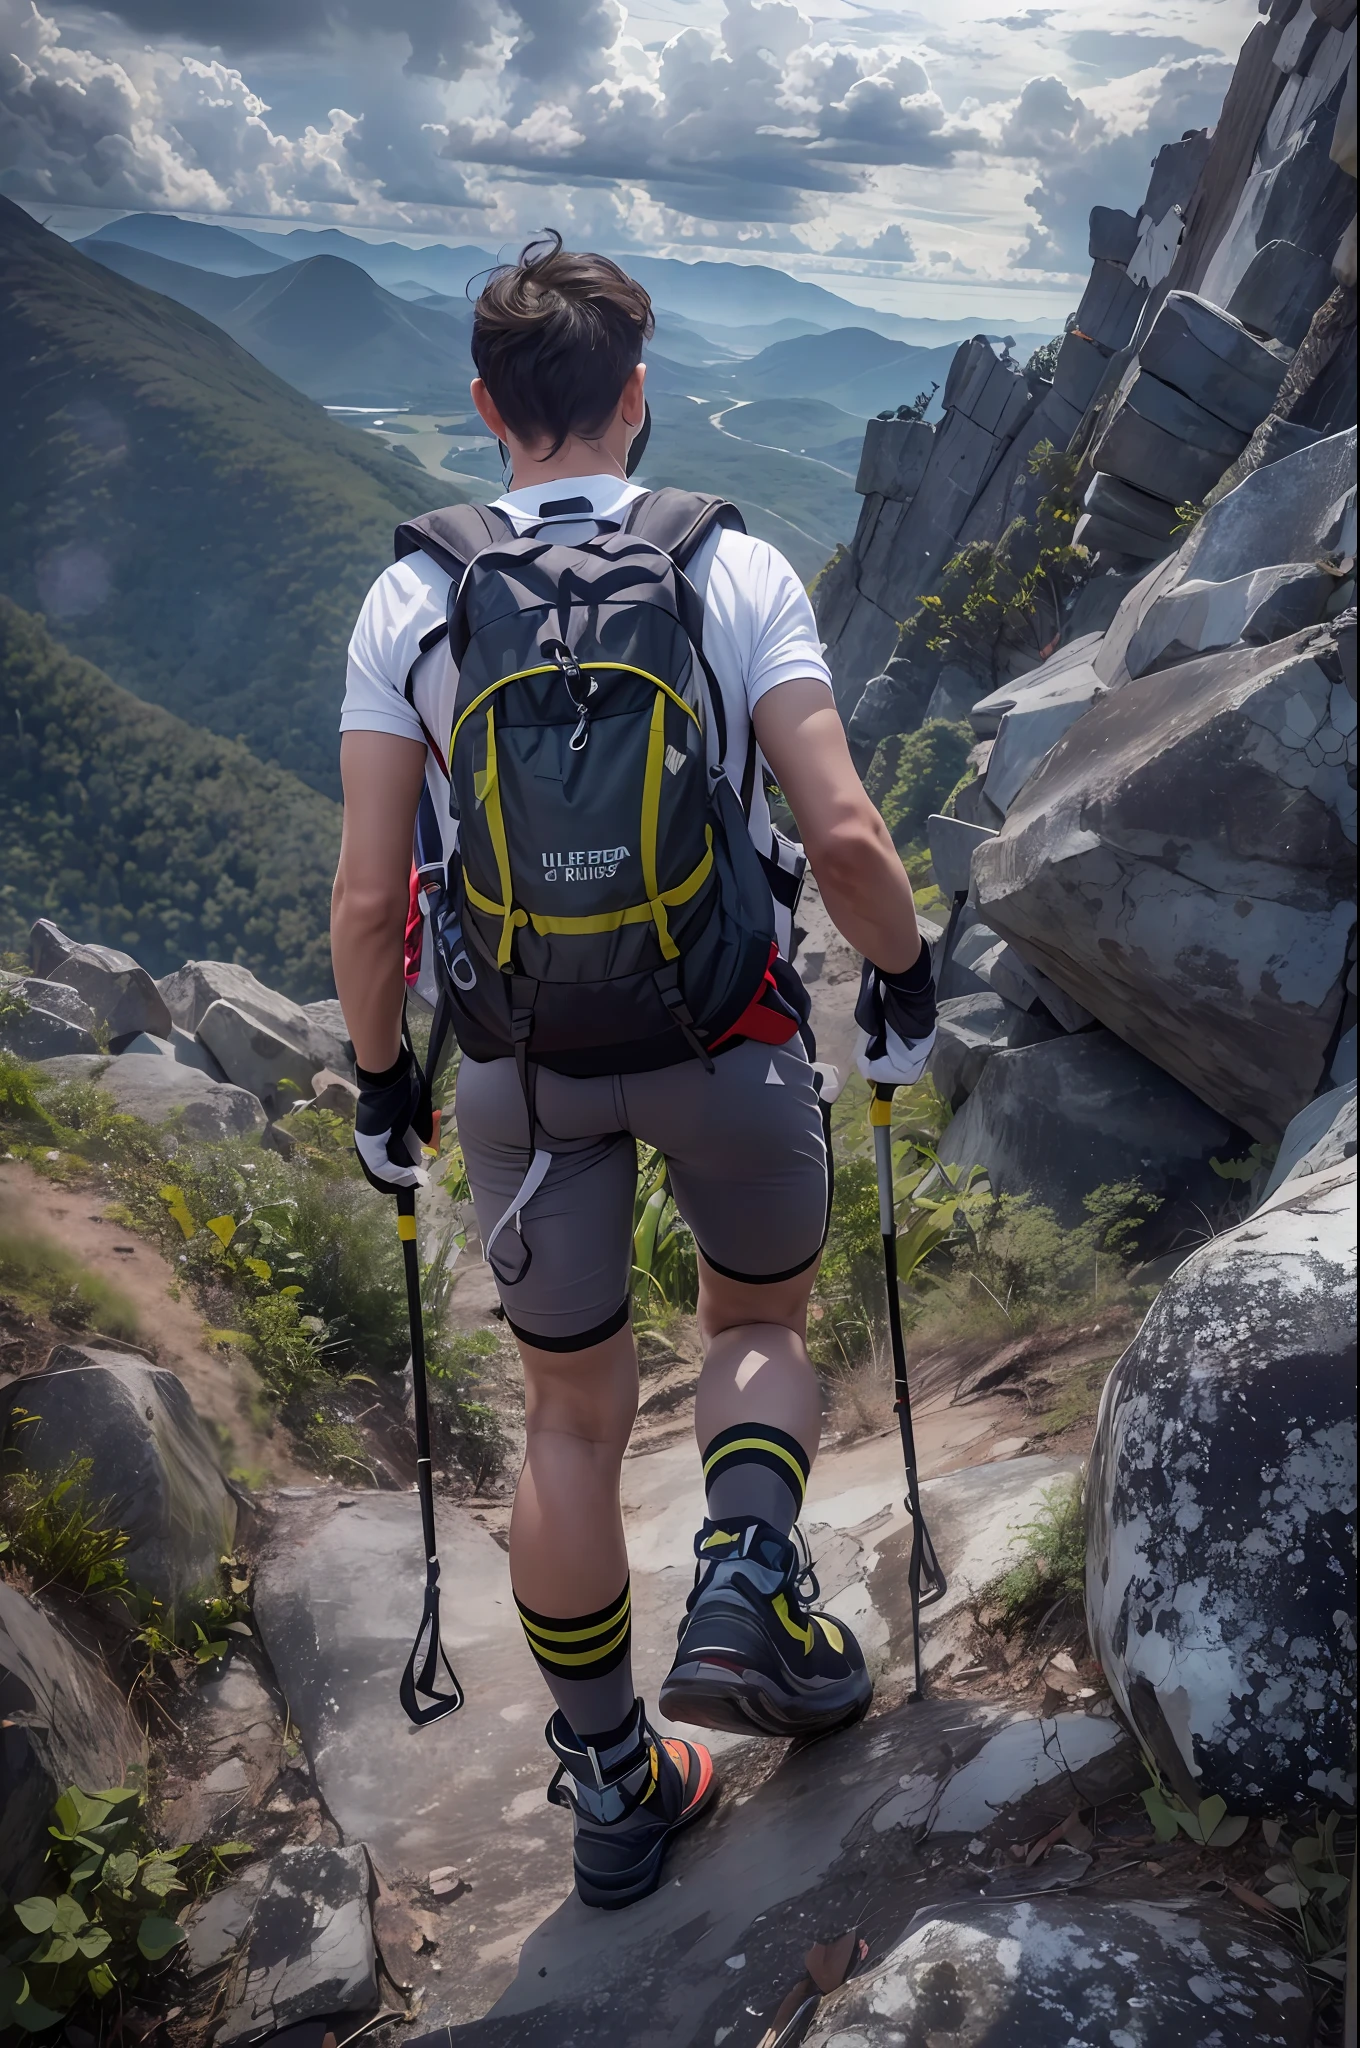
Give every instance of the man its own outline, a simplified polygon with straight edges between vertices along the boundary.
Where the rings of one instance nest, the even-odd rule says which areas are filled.
[[[695,1582],[660,1705],[671,1721],[781,1735],[830,1732],[864,1713],[872,1686],[851,1631],[811,1607],[816,1588],[791,1537],[820,1438],[821,1395],[805,1344],[806,1311],[826,1229],[830,1166],[818,1084],[789,1004],[774,1000],[774,1014],[707,1044],[691,1028],[664,1065],[601,1073],[542,1058],[529,1087],[508,1042],[495,1058],[462,1057],[456,1116],[482,1235],[525,1366],[527,1447],[509,1531],[511,1582],[527,1638],[556,1706],[546,1737],[561,1766],[548,1794],[574,1810],[577,1890],[589,1904],[621,1906],[655,1888],[669,1838],[706,1808],[717,1787],[706,1749],[654,1733],[632,1685],[628,1567],[619,1503],[620,1470],[637,1406],[637,1360],[628,1318],[637,1139],[663,1151],[675,1200],[697,1241],[704,1362],[694,1416],[708,1499]],[[686,568],[702,600],[702,652],[718,690],[731,780],[744,782],[751,841],[768,855],[773,836],[751,736],[792,809],[830,916],[867,963],[858,1017],[869,1038],[866,1071],[887,1082],[917,1078],[934,1029],[932,978],[902,863],[851,764],[807,594],[775,548],[719,522]],[[336,983],[358,1059],[357,1146],[374,1184],[392,1187],[418,1179],[419,1082],[403,1038],[403,945],[414,820],[424,784],[439,813],[445,855],[460,857],[447,777],[459,680],[443,630],[452,594],[449,570],[419,548],[378,577],[351,640],[341,753],[346,815],[331,927]],[[504,529],[571,549],[618,528],[643,494],[627,480],[629,451],[647,419],[641,354],[653,326],[648,294],[604,257],[567,253],[554,235],[493,276],[475,307],[473,401],[509,455],[511,485],[497,503]],[[513,975],[520,943],[506,888],[500,966]],[[493,763],[469,787],[465,830],[479,825]],[[516,1261],[491,1252],[510,1222],[523,1236]],[[796,977],[781,962],[777,989],[797,995]],[[573,747],[589,738],[585,697]]]

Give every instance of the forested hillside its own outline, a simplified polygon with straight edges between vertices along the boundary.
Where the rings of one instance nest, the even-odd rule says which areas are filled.
[[[244,744],[331,795],[337,793],[336,724],[348,633],[364,589],[390,556],[392,528],[400,519],[459,493],[342,425],[261,366],[209,321],[92,263],[7,200],[0,199],[0,288],[8,313],[0,338],[0,591],[44,615],[66,643],[135,693]]]
[[[301,1001],[332,993],[326,932],[328,896],[339,842],[339,807],[288,773],[131,695],[53,640],[44,623],[0,596],[0,869],[0,948],[25,952],[32,919],[45,915],[83,939],[123,947],[159,975],[195,956],[237,960]]]

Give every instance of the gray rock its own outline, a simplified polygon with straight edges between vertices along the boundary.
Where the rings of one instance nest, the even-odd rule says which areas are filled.
[[[1248,437],[1244,431],[1217,419],[1215,415],[1143,368],[1136,359],[1121,382],[1115,403],[1127,404],[1136,414],[1178,439],[1227,463],[1241,453]]]
[[[1303,340],[1316,310],[1329,296],[1334,284],[1329,262],[1287,241],[1277,240],[1260,247],[1232,294],[1227,311],[1249,328],[1295,348]]]
[[[1058,1035],[1054,1027],[1043,1018],[1013,1004],[988,989],[940,1003],[936,1042],[929,1069],[938,1091],[957,1111],[976,1087],[988,1062],[995,1053],[1043,1042]]]
[[[96,1054],[98,1046],[92,1030],[93,1014],[74,990],[33,977],[6,977],[3,987],[5,1006],[0,1009],[0,1048],[17,1059],[35,1062],[61,1057]],[[79,1014],[62,1014],[68,1009]]]
[[[1357,1078],[1357,1026],[1353,1024],[1342,1035],[1329,1068],[1328,1079],[1333,1087],[1355,1082]]]
[[[1111,352],[1125,348],[1131,340],[1147,296],[1146,287],[1132,281],[1125,265],[1099,260],[1094,263],[1089,281],[1077,308],[1076,327],[1085,336]]]
[[[36,1062],[46,1081],[56,1085],[74,1081],[97,1081],[110,1065],[110,1056],[96,1052],[52,1056]]]
[[[1107,689],[1088,661],[1063,668],[1042,683],[1019,692],[1012,707],[1002,715],[985,780],[986,797],[1004,814],[1056,742]]]
[[[1188,292],[1171,291],[1138,347],[1141,367],[1241,432],[1250,433],[1270,410],[1288,366],[1215,305]]]
[[[1126,266],[1137,245],[1139,232],[1138,223],[1134,216],[1120,209],[1098,205],[1091,209],[1089,221],[1088,253],[1093,261],[1107,261]]]
[[[110,1062],[99,1077],[99,1085],[114,1097],[121,1111],[157,1125],[172,1122],[188,1139],[210,1142],[255,1135],[263,1131],[267,1118],[261,1104],[247,1089],[211,1080],[206,1074],[172,1060],[136,1055],[125,1055]]]
[[[1129,682],[1098,700],[1049,754],[1012,805],[999,838],[980,848],[973,861],[973,895],[986,921],[1123,1037],[1230,1119],[1263,1140],[1276,1139],[1320,1084],[1340,1016],[1353,919],[1354,804],[1345,761],[1355,738],[1332,725],[1333,702],[1346,703],[1334,630],[1318,628],[1271,647],[1240,647]]]
[[[1088,486],[1083,499],[1084,509],[1099,518],[1145,534],[1165,552],[1174,545],[1173,533],[1180,520],[1176,508],[1162,497],[1149,494],[1106,472],[1096,472]]]
[[[1178,577],[1194,576],[1203,581],[1224,582],[1252,570],[1284,563],[1314,560],[1325,552],[1354,553],[1356,545],[1356,428],[1313,443],[1252,474],[1205,513],[1178,553],[1176,568]]]
[[[218,2044],[247,2040],[314,2017],[364,2013],[378,2007],[377,1960],[370,1907],[373,1879],[366,1848],[358,1844],[343,1849],[319,1845],[281,1851],[273,1860],[250,1922],[243,1996],[213,2036]]]
[[[1164,492],[1175,503],[1201,503],[1245,441],[1245,434],[1227,457],[1199,448],[1141,415],[1125,402],[1108,410],[1090,453],[1096,469],[1107,471],[1149,495]]]
[[[1071,643],[1093,634],[1106,635],[1128,594],[1145,573],[1138,567],[1130,572],[1107,571],[1092,576],[1077,593],[1064,628]]]
[[[237,1508],[221,1472],[212,1440],[177,1375],[122,1353],[65,1345],[53,1349],[44,1372],[12,1380],[0,1394],[6,1445],[26,1469],[51,1473],[73,1457],[92,1460],[87,1492],[93,1501],[107,1503],[107,1525],[125,1531],[130,1539],[124,1556],[130,1580],[156,1595],[172,1614],[217,1591],[218,1560],[232,1546]],[[16,1417],[20,1410],[37,1419],[19,1426]]]
[[[1283,420],[1273,413],[1267,416],[1253,434],[1242,454],[1228,468],[1205,502],[1209,509],[1254,471],[1263,468],[1324,438],[1319,430],[1291,421]]]
[[[1082,1032],[1094,1022],[1092,1015],[1028,962],[1005,940],[995,939],[981,955],[975,952],[968,963],[974,976],[1009,1003],[1027,1011],[1043,1008],[1063,1031]]]
[[[1004,1901],[965,1901],[918,1910],[901,1941],[823,2001],[805,2038],[808,2048],[905,2048],[905,2044],[994,2042],[1005,2048],[1057,2048],[1058,2043],[1138,2044],[1138,2048],[1220,2048],[1230,2040],[1263,2048],[1306,2048],[1312,2037],[1312,2004],[1306,1972],[1293,1951],[1217,1904],[1100,1898],[1013,1897]],[[1022,1888],[1012,1872],[1006,1881],[1012,1894]]]
[[[176,1024],[167,1038],[159,1038],[143,1032],[121,1048],[121,1055],[160,1057],[178,1065],[198,1070],[219,1083],[226,1079],[223,1069],[206,1046]]]
[[[1081,667],[1093,657],[1100,647],[1102,636],[1098,631],[1071,639],[1044,662],[1004,684],[975,702],[970,709],[970,720],[980,738],[995,738],[1005,715],[1019,704],[1030,691],[1044,689],[1058,677]]]
[[[1277,1814],[1353,1802],[1356,1364],[1354,1269],[1356,1252],[1355,1167],[1353,1163],[1285,1186],[1246,1222],[1198,1249],[1169,1280],[1105,1388],[1087,1487],[1087,1604],[1090,1632],[1116,1699],[1182,1798],[1217,1794],[1233,1813]]]
[[[847,734],[853,746],[871,752],[881,739],[914,730],[922,723],[933,683],[914,673],[909,663],[901,659],[894,661],[889,671],[872,678],[866,685],[848,721]]]
[[[938,720],[954,723],[965,719],[980,690],[987,689],[987,683],[972,672],[959,666],[945,664],[926,704],[922,723]]]
[[[967,894],[970,884],[970,868],[972,855],[977,846],[993,835],[987,829],[966,823],[956,818],[933,814],[927,819],[927,838],[935,881],[948,903],[958,894]]]
[[[0,1888],[10,1896],[24,1897],[40,1884],[49,1840],[50,1809],[60,1793],[73,1781],[93,1791],[122,1785],[146,1760],[146,1740],[99,1656],[78,1644],[57,1619],[13,1585],[0,1580],[0,1708],[4,1721],[0,1768],[4,1823],[0,1831]]]
[[[313,1107],[343,1116],[353,1122],[358,1102],[358,1089],[354,1083],[325,1069],[320,1069],[312,1077]]]
[[[1130,677],[1137,677],[1243,641],[1259,646],[1290,635],[1322,619],[1336,579],[1313,563],[1292,563],[1257,570],[1222,584],[1187,578],[1150,605],[1129,645],[1126,664]]]
[[[244,1869],[235,1880],[196,1903],[183,1922],[186,1936],[185,1962],[190,1975],[197,1977],[217,1969],[237,1953],[250,1930],[269,1867],[263,1860]]]
[[[1144,530],[1099,514],[1084,512],[1077,522],[1073,535],[1074,544],[1084,547],[1098,562],[1111,563],[1129,560],[1140,562],[1160,560],[1172,543],[1156,539]]]
[[[163,1775],[160,1785],[160,1830],[163,1838],[179,1842],[199,1842],[241,1833],[241,1815],[257,1809],[277,1780],[286,1757],[283,1714],[239,1645],[215,1675],[201,1682],[181,1705],[186,1744],[179,1758],[193,1757],[193,1765],[180,1775],[172,1770]]]
[[[1080,413],[1084,412],[1096,393],[1108,367],[1109,357],[1106,352],[1083,335],[1072,332],[1065,336],[1059,350],[1054,375],[1054,390]]]
[[[1185,209],[1192,198],[1211,149],[1211,135],[1208,129],[1190,132],[1177,141],[1163,145],[1153,163],[1152,173],[1141,211],[1155,220],[1161,220],[1173,206]]]
[[[1357,1088],[1355,1078],[1317,1097],[1294,1117],[1288,1124],[1262,1198],[1267,1202],[1285,1184],[1326,1172],[1357,1155]]]
[[[1181,1202],[1217,1207],[1222,1201],[1222,1185],[1208,1163],[1213,1156],[1224,1157],[1241,1141],[1230,1125],[1172,1078],[1106,1030],[997,1053],[987,1062],[977,1087],[945,1131],[938,1153],[944,1164],[983,1167],[996,1194],[1029,1194],[1068,1227],[1084,1220],[1084,1197],[1103,1185],[1131,1179],[1163,1197],[1171,1209]]]
[[[256,1096],[273,1116],[307,1095],[312,1062],[306,1048],[296,1040],[266,1026],[228,1001],[220,1000],[211,1005],[198,1024],[198,1037],[218,1062],[231,1082]]]
[[[934,435],[933,427],[929,423],[874,419],[867,422],[855,489],[861,495],[875,494],[902,503],[910,502],[919,486],[930,456]]]
[[[344,1074],[352,1071],[353,1059],[337,1004],[332,1001],[303,1006],[267,987],[250,971],[233,963],[193,960],[158,983],[174,1022],[194,1035],[212,1004],[223,999],[286,1041],[301,1048],[312,1061],[312,1069],[324,1065]]]
[[[30,931],[30,953],[35,973],[47,980],[63,983],[75,989],[91,1007],[97,1021],[105,1025],[113,1042],[145,1030],[163,1036],[168,1034],[172,1018],[150,975],[129,954],[110,947],[81,944],[70,939],[50,920],[40,919]]]

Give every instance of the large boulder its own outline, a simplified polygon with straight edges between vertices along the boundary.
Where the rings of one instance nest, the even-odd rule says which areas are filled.
[[[1158,1217],[1155,1234],[1161,1238],[1197,1210],[1221,1204],[1223,1186],[1209,1163],[1240,1148],[1240,1137],[1229,1124],[1172,1078],[1108,1031],[1094,1031],[991,1054],[976,1087],[943,1134],[937,1154],[945,1164],[983,1167],[995,1194],[1030,1195],[1068,1227],[1084,1220],[1084,1197],[1103,1185],[1133,1180],[1164,1199],[1166,1214]]]
[[[1189,577],[1150,604],[1129,645],[1125,663],[1131,679],[1242,641],[1256,646],[1282,639],[1320,621],[1336,588],[1336,578],[1314,561],[1273,565],[1218,584]]]
[[[1264,1140],[1274,1139],[1319,1086],[1341,1014],[1354,910],[1355,795],[1346,772],[1355,759],[1354,699],[1343,675],[1344,634],[1316,628],[1273,646],[1235,648],[1112,688],[1072,726],[1015,798],[999,836],[979,848],[972,864],[974,899],[984,920],[1101,1020],[1231,1120]]]
[[[1330,295],[1333,285],[1330,263],[1288,241],[1276,240],[1260,246],[1234,290],[1226,310],[1247,327],[1296,348],[1306,335],[1314,313]]]
[[[146,1739],[98,1656],[80,1645],[62,1624],[16,1586],[0,1581],[0,1833],[0,1893],[21,1897],[38,1887],[48,1846],[50,1810],[58,1795],[73,1782],[91,1791],[121,1786],[146,1760]]]
[[[1357,432],[1354,428],[1311,443],[1255,471],[1213,506],[1196,525],[1175,558],[1174,580],[1189,578],[1218,583],[1276,564],[1314,561],[1323,554],[1354,554],[1356,547],[1356,482]]]
[[[125,1531],[130,1540],[123,1554],[130,1581],[154,1594],[171,1614],[191,1612],[195,1602],[217,1591],[219,1558],[232,1547],[236,1524],[236,1503],[223,1477],[211,1437],[175,1373],[94,1346],[56,1346],[42,1372],[10,1381],[0,1393],[0,1431],[7,1454],[35,1473],[55,1473],[72,1459],[90,1460],[87,1496],[104,1507],[105,1525]]]
[[[308,1084],[313,1063],[307,1049],[297,1040],[265,1025],[232,1003],[221,999],[210,1006],[198,1025],[198,1035],[231,1082],[253,1094],[273,1116],[310,1093]]]
[[[1317,1097],[1294,1117],[1287,1127],[1262,1198],[1267,1201],[1286,1183],[1327,1171],[1357,1156],[1357,1084],[1352,1080]]]
[[[111,1061],[98,1076],[98,1085],[113,1097],[121,1111],[157,1125],[170,1123],[188,1139],[207,1143],[262,1134],[268,1118],[256,1095],[243,1088],[211,1079],[208,1074],[172,1059],[128,1053]]]
[[[1032,691],[1045,689],[1059,676],[1088,664],[1101,645],[1103,634],[1097,630],[1070,640],[1039,665],[976,698],[970,709],[969,719],[980,738],[997,737],[1003,717],[1013,709]]]
[[[985,794],[1002,814],[1006,813],[1041,761],[1064,734],[1107,689],[1088,660],[1065,665],[1042,682],[1016,692],[1011,708],[1003,714],[984,782]]]
[[[18,1059],[32,1061],[97,1052],[93,1010],[75,990],[61,983],[48,983],[39,977],[0,976],[0,1048]]]
[[[146,1056],[163,1058],[177,1065],[194,1069],[219,1082],[227,1078],[218,1062],[204,1044],[176,1024],[167,1038],[160,1038],[142,1032],[122,1048],[121,1056]]]
[[[1313,2005],[1304,1964],[1289,1947],[1218,1904],[1073,1897],[1014,1897],[1019,1881],[1005,1874],[995,1888],[1013,1895],[923,1908],[888,1952],[825,1999],[805,2037],[808,2048],[980,2048],[1059,2048],[1088,2043],[1127,2048],[1223,2048],[1229,2040],[1262,2048],[1307,2048],[1313,2037]],[[1221,2025],[1226,2012],[1234,2015],[1229,2032]]]
[[[936,1041],[928,1068],[939,1093],[956,1111],[977,1086],[987,1063],[997,1053],[1044,1042],[1058,1035],[1055,1026],[1041,1015],[1008,1001],[990,989],[942,1001],[939,1007]]]
[[[1137,351],[1140,368],[1189,398],[1210,414],[1248,435],[1270,410],[1288,368],[1287,357],[1272,352],[1219,307],[1186,291],[1170,291]]]
[[[918,488],[930,455],[933,439],[933,427],[925,422],[874,418],[867,422],[855,490],[862,496],[876,495],[901,502],[909,502]]]
[[[175,1024],[196,1035],[209,1008],[219,1000],[227,1002],[287,1042],[302,1049],[315,1068],[325,1066],[342,1073],[353,1072],[353,1054],[335,1001],[303,1005],[265,986],[250,970],[230,962],[191,961],[157,983]]]
[[[68,938],[53,922],[42,918],[33,925],[30,935],[30,957],[37,976],[74,988],[91,1007],[97,1020],[106,1027],[113,1045],[144,1030],[162,1036],[169,1033],[171,1017],[152,977],[131,955],[111,947],[81,944]]]
[[[364,1845],[337,1847],[318,1844],[281,1851],[273,1860],[250,1919],[240,1999],[217,2028],[214,2038],[219,2045],[250,2040],[312,2020],[373,2011],[378,2007],[377,1958],[369,1899],[375,1883]]]
[[[1199,1248],[1170,1279],[1104,1391],[1087,1487],[1087,1603],[1090,1632],[1115,1697],[1182,1799],[1218,1795],[1233,1812],[1276,1814],[1354,1802],[1353,1733],[1355,1690],[1356,1184],[1354,1161],[1284,1186],[1245,1223]]]

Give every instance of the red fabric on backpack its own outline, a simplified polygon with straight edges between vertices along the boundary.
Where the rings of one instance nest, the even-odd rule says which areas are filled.
[[[405,980],[408,986],[415,986],[419,978],[423,951],[424,933],[424,920],[418,892],[418,872],[413,860],[409,884],[408,909],[404,939],[404,964]]]
[[[768,969],[756,994],[729,1030],[712,1042],[711,1049],[715,1050],[730,1039],[742,1037],[764,1044],[777,1045],[787,1043],[799,1031],[799,1020],[790,1011],[780,995],[770,969],[778,953],[777,944],[771,943]]]

